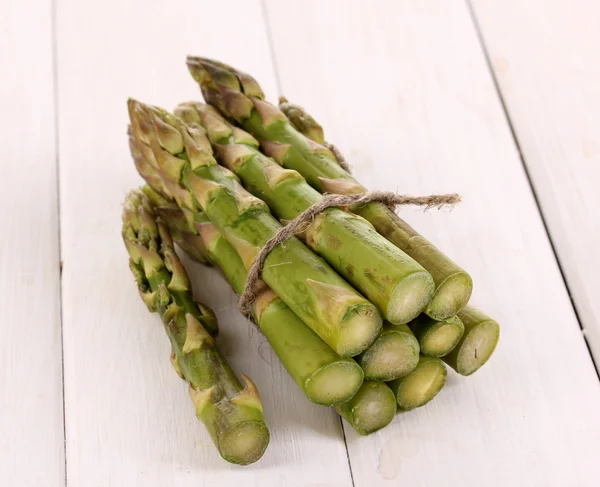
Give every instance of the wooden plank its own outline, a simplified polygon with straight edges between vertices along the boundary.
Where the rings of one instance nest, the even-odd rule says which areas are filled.
[[[61,172],[64,272],[64,324],[68,475],[69,483],[76,486],[119,485],[169,486],[298,485],[350,486],[351,480],[339,421],[331,411],[310,404],[287,375],[262,337],[235,310],[236,299],[215,271],[194,267],[196,290],[216,311],[221,321],[221,345],[236,371],[248,374],[258,385],[272,436],[270,447],[261,462],[245,469],[227,464],[219,457],[202,425],[197,422],[185,387],[170,367],[168,342],[158,318],[150,315],[137,295],[128,267],[126,253],[120,238],[120,206],[127,191],[141,182],[131,164],[125,132],[127,123],[126,101],[129,96],[170,108],[180,101],[202,97],[186,69],[185,56],[190,52],[229,60],[273,80],[265,28],[259,1],[230,1],[225,12],[217,2],[183,1],[176,4],[137,0],[129,2],[59,0],[57,11]],[[268,91],[275,92],[273,81],[267,84]]]
[[[64,462],[62,396],[59,252],[54,104],[53,99],[51,0],[9,0],[0,3],[0,104],[2,110],[0,129],[2,144],[2,178],[4,183],[0,196],[2,212],[2,237],[0,241],[0,331],[0,485],[39,486],[55,487],[64,485]]]
[[[417,3],[406,0],[367,3],[357,0],[286,2],[268,0],[267,10],[282,93],[290,100],[304,105],[324,124],[329,140],[341,147],[359,179],[373,189],[389,189],[416,194],[456,191],[464,195],[464,203],[451,213],[403,211],[409,221],[471,271],[475,282],[474,301],[503,324],[501,343],[492,361],[470,379],[451,374],[446,389],[429,406],[398,416],[390,428],[363,439],[346,427],[353,478],[357,487],[387,485],[459,485],[464,486],[545,485],[596,485],[600,472],[597,453],[600,442],[600,387],[492,82],[467,6],[461,1],[429,0]]]
[[[596,365],[600,364],[600,310],[596,304],[600,290],[596,277],[600,271],[600,220],[596,217],[600,203],[600,194],[597,189],[600,182],[600,93],[598,86],[600,62],[597,48],[600,43],[600,4],[587,0],[576,0],[566,3],[559,0],[507,1],[500,5],[494,1],[474,0],[473,6],[492,65],[524,158],[535,188],[586,336],[596,360]]]

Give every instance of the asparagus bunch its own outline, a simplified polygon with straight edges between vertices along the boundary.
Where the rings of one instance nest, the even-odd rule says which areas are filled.
[[[269,431],[264,422],[262,405],[256,387],[250,379],[242,375],[245,384],[243,388],[229,366],[220,354],[209,331],[216,335],[216,319],[211,309],[193,301],[191,294],[189,279],[174,250],[170,234],[164,223],[157,218],[148,199],[141,192],[133,191],[127,196],[123,211],[123,238],[130,257],[130,267],[137,283],[140,295],[150,311],[159,313],[172,346],[171,362],[177,372],[189,385],[189,390],[198,418],[205,425],[222,457],[232,463],[246,465],[257,461],[263,454],[269,442]]]
[[[254,319],[288,372],[310,400],[318,404],[329,405],[345,403],[354,397],[355,410],[352,424],[361,424],[360,433],[367,434],[386,426],[391,420],[396,409],[396,402],[393,394],[360,394],[371,383],[362,381],[363,372],[353,359],[340,357],[311,330],[265,285],[253,304]],[[245,285],[247,271],[239,255],[201,211],[193,215],[192,224],[160,183],[160,174],[147,147],[130,132],[130,149],[138,170],[151,187],[145,187],[144,192],[151,201],[156,212],[168,226],[176,242],[201,262],[211,263],[219,267],[236,292],[241,293]]]
[[[291,376],[312,402],[331,406],[359,432],[365,435],[390,423],[396,409],[411,410],[429,402],[444,386],[447,373],[443,360],[461,375],[471,375],[489,359],[498,341],[498,324],[467,304],[473,287],[470,276],[415,231],[384,204],[370,203],[349,208],[330,208],[316,215],[296,237],[279,244],[268,254],[252,304],[252,316]],[[237,292],[244,291],[249,270],[261,249],[282,227],[272,214],[285,224],[323,199],[320,193],[359,194],[367,191],[347,172],[337,150],[326,144],[322,127],[301,108],[283,101],[279,109],[267,103],[255,79],[221,63],[201,58],[188,58],[188,68],[200,85],[208,105],[189,101],[176,108],[176,117],[160,109],[131,100],[128,104],[131,122],[130,147],[138,171],[149,185],[144,191],[163,223],[168,226],[179,246],[200,262],[217,265]]]
[[[285,113],[264,100],[264,94],[256,81],[250,76],[222,63],[204,58],[190,56],[187,61],[188,69],[199,84],[206,101],[217,108],[224,116],[237,123],[261,141],[262,150],[285,168],[297,170],[317,191],[341,194],[358,194],[368,191],[340,166],[333,151],[322,145],[324,141],[322,130],[311,116],[304,115],[299,107],[284,105],[284,109],[299,126],[295,127]],[[392,210],[382,203],[374,202],[353,208],[354,212],[368,220],[378,232],[428,270],[435,283],[435,291],[424,312],[434,319],[442,320],[453,316],[466,305],[471,295],[472,281],[469,275],[395,214]],[[306,132],[301,133],[297,128]]]

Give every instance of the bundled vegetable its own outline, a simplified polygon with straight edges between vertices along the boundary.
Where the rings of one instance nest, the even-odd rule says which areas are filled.
[[[205,425],[222,457],[233,463],[249,464],[262,457],[270,438],[255,385],[244,376],[244,388],[219,353],[214,338],[219,331],[211,309],[192,300],[188,276],[174,251],[173,242],[202,264],[217,266],[241,299],[240,310],[255,322],[288,372],[310,401],[334,408],[359,434],[369,434],[390,424],[397,410],[407,411],[427,404],[445,387],[448,365],[460,375],[471,375],[487,362],[499,341],[499,324],[468,304],[472,289],[471,277],[395,214],[389,204],[399,203],[399,196],[369,192],[352,177],[339,151],[325,141],[323,129],[305,110],[282,99],[278,108],[266,102],[259,84],[250,76],[220,62],[188,56],[187,65],[208,103],[186,102],[176,108],[175,115],[131,99],[127,102],[130,119],[129,142],[134,164],[148,186],[127,196],[123,213],[123,235],[130,257],[130,266],[145,304],[162,317],[173,351],[171,361],[177,372],[189,385],[197,416]]]
[[[214,314],[208,307],[194,302],[191,295],[189,277],[175,253],[168,229],[156,216],[149,201],[141,192],[133,191],[126,198],[123,213],[123,238],[130,257],[130,267],[138,285],[140,295],[150,311],[159,313],[172,346],[172,363],[176,371],[188,384],[198,419],[205,425],[222,457],[232,463],[246,465],[257,461],[263,454],[269,442],[269,431],[264,422],[262,405],[255,384],[248,378],[242,375],[245,385],[243,389],[233,372],[218,351],[215,341],[209,332],[216,333],[216,320]]]

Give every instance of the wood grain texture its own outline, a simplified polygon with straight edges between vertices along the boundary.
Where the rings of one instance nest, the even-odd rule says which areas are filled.
[[[41,486],[55,487],[64,485],[64,459],[60,322],[60,285],[55,133],[53,90],[51,2],[47,0],[8,0],[0,3],[0,104],[2,110],[0,125],[2,156],[0,163],[3,185],[0,195],[2,234],[0,241],[0,417],[0,486]]]
[[[242,468],[224,463],[194,413],[186,388],[169,365],[170,347],[158,317],[150,315],[137,295],[120,235],[121,202],[129,189],[140,184],[128,154],[126,97],[130,96],[171,109],[179,101],[202,98],[185,65],[185,54],[194,53],[227,59],[272,81],[272,68],[259,1],[232,1],[225,8],[217,2],[93,1],[58,0],[57,22],[58,36],[59,108],[64,301],[65,393],[67,420],[68,484],[80,487],[105,485],[184,486],[350,486],[351,480],[339,421],[331,410],[311,405],[284,371],[263,338],[235,309],[235,297],[215,270],[193,267],[195,289],[217,312],[221,326],[220,344],[235,370],[251,377],[259,388],[272,437],[269,449],[258,464]],[[266,82],[268,92],[275,93],[274,83]]]
[[[597,214],[600,203],[600,95],[599,85],[600,61],[597,50],[600,43],[600,4],[589,0],[563,2],[559,0],[507,1],[500,3],[487,0],[474,0],[472,3],[492,65],[526,164],[535,188],[588,341],[595,356],[596,364],[600,364],[600,309],[597,305],[598,285],[596,277],[600,271],[600,219]]]
[[[465,202],[451,213],[402,211],[408,221],[470,271],[475,281],[474,302],[502,324],[501,343],[492,361],[470,379],[451,374],[447,386],[433,403],[416,411],[399,415],[388,429],[364,439],[346,428],[354,480],[357,487],[385,485],[537,486],[596,485],[600,474],[597,452],[600,445],[600,387],[493,84],[466,4],[459,0],[395,1],[266,1],[282,94],[311,111],[325,126],[327,138],[344,152],[360,181],[375,189],[388,189],[415,194],[458,191]]]

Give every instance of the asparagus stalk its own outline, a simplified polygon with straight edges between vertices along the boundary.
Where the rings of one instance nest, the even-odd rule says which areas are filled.
[[[415,336],[406,324],[394,325],[388,322],[384,322],[383,330],[381,334],[371,347],[356,358],[365,373],[365,379],[377,381],[390,381],[404,376],[416,368],[418,363],[420,347]]]
[[[400,410],[410,410],[424,405],[433,399],[439,392],[446,382],[447,372],[446,367],[439,358],[421,356],[418,365],[412,372],[401,378],[390,382],[389,385],[395,396]]]
[[[198,419],[205,425],[222,457],[229,462],[245,465],[255,462],[262,456],[269,442],[269,431],[264,422],[262,405],[256,387],[248,377],[242,376],[245,383],[243,389],[229,366],[219,353],[214,340],[207,330],[216,330],[216,319],[210,308],[192,301],[189,279],[174,250],[171,237],[165,225],[157,219],[147,198],[141,192],[131,192],[126,200],[123,213],[123,236],[130,258],[130,267],[137,283],[141,297],[151,312],[158,312],[162,318],[168,336],[172,345],[172,364],[179,375],[188,383]]]
[[[430,275],[411,258],[376,232],[366,220],[337,208],[329,208],[315,217],[304,233],[304,240],[308,247],[327,261],[347,280],[377,306],[387,320],[395,324],[405,323],[416,317],[425,307],[433,294],[434,284]],[[310,186],[298,172],[284,169],[260,152],[258,142],[249,134],[228,124],[214,108],[200,103],[188,102],[178,106],[175,112],[185,123],[199,125],[204,129],[221,163],[235,173],[241,180],[248,191],[265,201],[280,220],[292,220],[322,199],[322,195]]]
[[[319,143],[322,139],[317,135],[318,142],[311,139],[319,130],[315,130],[316,122],[308,115],[299,116],[299,107],[283,107],[293,120],[303,119],[295,128],[281,110],[265,101],[263,92],[258,84],[252,77],[222,63],[203,58],[189,56],[187,60],[188,67],[195,80],[199,83],[206,101],[217,108],[223,115],[239,124],[259,140],[264,152],[285,168],[296,170],[318,191],[342,194],[354,194],[367,192],[365,188],[340,166],[333,152]],[[428,315],[440,321],[454,315],[468,303],[472,289],[472,281],[469,275],[395,214],[392,210],[382,203],[372,202],[365,205],[353,208],[354,212],[368,220],[378,232],[424,267],[431,275],[435,283],[435,292],[424,311]],[[297,128],[304,131],[304,136]]]
[[[458,315],[464,324],[465,331],[461,339],[450,354],[442,358],[444,361],[458,373],[465,376],[471,375],[484,365],[492,355],[497,345],[499,339],[500,329],[498,323],[479,310],[471,306],[466,306]]]
[[[435,320],[427,315],[422,315],[408,324],[419,342],[421,354],[434,357],[442,357],[450,353],[456,346],[463,335],[465,328],[463,322],[456,316],[440,321]]]
[[[363,435],[368,435],[386,426],[392,421],[397,409],[396,397],[390,388],[385,384],[381,382],[365,381],[359,391],[351,400],[344,404],[335,407],[338,414],[348,421],[353,428],[359,433]]]
[[[363,380],[363,371],[353,359],[340,357],[308,327],[265,285],[261,290],[253,304],[253,313],[255,321],[273,348],[276,354],[290,375],[305,394],[312,402],[328,406],[348,401],[359,389]],[[169,195],[162,195],[147,186],[143,191],[151,201],[155,211],[170,229],[176,243],[185,250],[185,246],[193,246],[192,256],[200,254],[202,260],[213,263],[220,268],[228,281],[237,293],[242,293],[248,273],[239,255],[201,211],[195,214],[191,226],[175,203],[169,200]],[[150,172],[156,172],[142,157],[139,162]],[[132,151],[139,155],[138,142],[131,140]]]
[[[150,146],[164,184],[188,217],[201,208],[236,251],[247,269],[265,244],[282,227],[270,214],[265,203],[246,192],[233,174],[216,163],[206,136],[198,127],[188,127],[182,121],[162,110],[130,100],[129,105],[131,122],[135,137]],[[267,285],[310,327],[341,356],[353,356],[363,351],[374,342],[381,330],[383,320],[376,307],[360,295],[320,258],[315,255],[295,237],[274,248],[267,257],[262,276]]]

